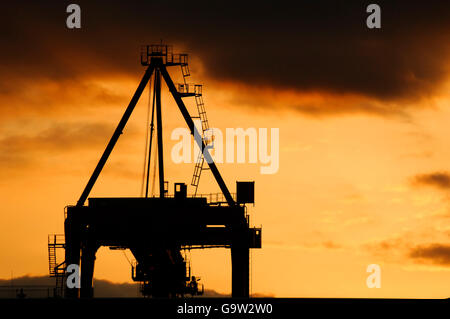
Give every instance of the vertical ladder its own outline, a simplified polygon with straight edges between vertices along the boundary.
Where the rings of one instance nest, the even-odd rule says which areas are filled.
[[[206,137],[205,134],[209,129],[209,123],[207,117],[202,95],[202,91],[195,95],[195,99],[197,107],[198,115],[201,122],[202,136],[203,141],[205,146],[213,142],[211,138],[211,140]],[[194,186],[194,197],[196,196],[200,179],[201,173],[204,169],[205,170],[210,168],[204,167],[205,160],[203,156],[203,150],[200,150],[199,154],[198,154],[194,170],[193,179],[192,177],[191,185]]]
[[[58,263],[57,258],[57,248],[63,249],[65,248],[64,235],[48,235],[48,246],[49,268],[49,276],[54,277],[56,281],[54,295],[57,296],[62,296],[64,291],[65,267],[65,261]]]
[[[49,241],[48,248],[49,266],[49,273],[50,277],[54,277],[55,275],[55,267],[57,266],[56,261],[56,249],[55,245],[50,244],[50,242]]]
[[[197,108],[200,120],[201,120],[202,128],[202,133],[203,133],[209,130],[209,125],[204,106],[202,95],[197,95],[196,93],[195,97]]]
[[[187,55],[183,54],[180,54],[180,64],[183,77],[185,85],[186,83],[186,77],[190,76],[190,73],[187,61]]]
[[[65,281],[65,277],[64,272],[63,274],[59,274],[55,277],[56,281],[55,286],[55,291],[54,296],[57,297],[63,297],[64,295],[64,290],[65,284],[64,286]]]
[[[202,155],[202,152],[200,151],[197,158],[194,169],[193,177],[192,178],[191,185],[194,186],[195,189],[194,193],[194,197],[196,196],[200,178],[204,163],[204,159]]]
[[[194,85],[192,90],[192,86],[186,82],[186,78],[190,75],[189,69],[187,61],[187,56],[185,57],[180,56],[181,69],[183,77],[184,85],[182,89],[186,95],[184,96],[194,96],[197,108],[198,113],[198,117],[201,122],[201,133],[203,142],[205,146],[212,142],[212,139],[208,139],[205,134],[209,129],[209,123],[207,117],[202,95],[202,85]],[[195,165],[193,176],[191,182],[191,186],[194,186],[194,197],[196,196],[200,179],[201,173],[204,169],[205,170],[210,168],[204,167],[205,160],[203,156],[203,150],[200,150]]]

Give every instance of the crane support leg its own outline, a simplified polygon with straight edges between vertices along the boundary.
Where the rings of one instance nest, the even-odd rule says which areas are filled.
[[[86,299],[93,298],[93,283],[94,267],[95,263],[97,247],[92,243],[88,242],[86,246],[84,246],[82,250],[81,261],[81,278],[80,282],[81,284],[81,288],[80,297]]]
[[[73,219],[73,215],[68,215],[65,221],[65,244],[66,242],[65,251],[65,259],[66,267],[71,264],[80,265],[80,257],[81,241],[80,234],[79,230],[80,228]],[[65,298],[74,299],[78,298],[79,294],[78,288],[73,288],[69,289],[66,284],[67,276],[67,272],[64,280],[63,289]]]
[[[234,242],[231,247],[232,271],[232,298],[249,298],[249,248],[246,241],[240,241],[238,242]]]

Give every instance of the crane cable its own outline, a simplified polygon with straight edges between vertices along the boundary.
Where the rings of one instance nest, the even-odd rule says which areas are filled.
[[[152,190],[152,196],[155,196],[155,187],[156,177],[156,173],[157,167],[156,169],[157,159],[157,147],[155,143],[155,151],[153,152],[154,156],[153,161],[154,164],[152,178],[152,187],[151,192]]]
[[[141,193],[141,197],[145,196],[144,195],[144,188],[146,172],[147,164],[147,152],[149,140],[150,120],[150,113],[151,89],[151,85],[152,79],[150,78],[148,83],[149,83],[148,105],[147,107],[146,126],[146,136],[144,154],[143,171],[142,176]]]
[[[133,265],[132,260],[131,262],[127,255],[125,251],[126,250],[122,250],[123,254],[127,260],[129,264],[133,267]]]
[[[149,179],[150,170],[151,158],[153,142],[154,121],[154,117],[156,101],[156,93],[155,95],[156,89],[156,79],[155,77],[153,95],[153,100],[151,116],[150,131],[150,139],[148,148],[149,150],[147,167],[146,184],[146,188],[145,195],[146,199],[148,197]],[[152,194],[154,190],[154,185],[152,185]],[[153,171],[153,175],[155,174],[156,166]]]

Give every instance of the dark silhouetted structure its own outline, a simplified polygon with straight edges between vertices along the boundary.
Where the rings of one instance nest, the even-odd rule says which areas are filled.
[[[254,182],[237,182],[236,202],[228,189],[208,151],[205,147],[208,143],[204,133],[209,129],[203,104],[201,85],[174,84],[167,70],[168,66],[180,66],[184,80],[189,74],[187,54],[173,54],[171,45],[144,45],[141,57],[141,63],[148,68],[76,205],[67,207],[65,219],[65,241],[57,237],[49,237],[49,249],[50,275],[56,277],[63,288],[66,275],[65,268],[71,264],[80,264],[81,288],[64,289],[65,296],[69,298],[93,298],[92,284],[96,251],[102,246],[119,249],[130,249],[136,259],[136,263],[132,268],[132,279],[142,282],[142,293],[149,296],[166,298],[200,293],[196,276],[191,276],[190,269],[181,252],[185,249],[224,247],[231,249],[232,267],[232,297],[249,297],[249,248],[261,248],[261,228],[250,228],[245,203],[254,203]],[[148,197],[148,172],[146,197],[128,198],[88,198],[89,194],[111,153],[144,89],[153,76],[154,81],[153,91],[154,111],[156,105],[156,119],[159,174],[159,197]],[[196,165],[193,179],[191,183],[195,188],[195,194],[192,198],[187,195],[187,186],[183,183],[174,183],[174,195],[169,195],[164,176],[161,93],[161,79],[165,81],[190,131],[201,150],[205,150]],[[199,177],[205,160],[222,192],[219,196],[202,197],[196,196]],[[183,101],[183,97],[196,97],[199,116],[202,124],[201,133],[197,128]],[[55,261],[57,247],[65,248],[65,261],[59,264]],[[150,138],[150,151],[153,135],[153,111]],[[150,170],[150,153],[148,171]]]

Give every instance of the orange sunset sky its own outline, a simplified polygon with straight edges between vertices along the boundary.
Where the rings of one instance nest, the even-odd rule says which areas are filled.
[[[248,206],[253,226],[263,225],[263,249],[252,251],[252,293],[282,297],[361,297],[450,298],[450,5],[440,1],[400,1],[393,3],[378,1],[382,9],[382,29],[372,30],[365,26],[367,1],[299,1],[295,8],[287,4],[263,2],[250,6],[231,2],[215,4],[164,3],[79,1],[82,11],[82,27],[78,30],[66,29],[66,1],[20,1],[2,8],[0,27],[1,44],[0,67],[0,278],[46,275],[48,271],[47,234],[63,233],[64,206],[75,204],[144,73],[140,63],[140,45],[164,42],[174,45],[174,51],[190,53],[191,82],[203,84],[205,105],[212,128],[279,128],[279,171],[273,175],[260,175],[260,164],[217,164],[231,192],[235,191],[235,180],[256,180],[256,204]],[[140,196],[145,142],[148,93],[146,89],[90,196]],[[192,267],[207,288],[226,294],[231,292],[231,261],[228,249],[192,251]],[[169,153],[177,141],[169,139],[173,129],[184,126],[183,119],[163,83],[163,109],[166,180],[189,184],[195,164],[174,164]],[[130,266],[123,252],[101,248],[97,254],[95,277],[116,282],[131,282]],[[369,289],[366,285],[368,264],[381,266],[381,289]],[[199,193],[220,191],[207,170],[201,177]],[[181,80],[181,71],[176,67],[168,69],[174,80]],[[195,116],[195,103],[187,101],[189,111]]]

